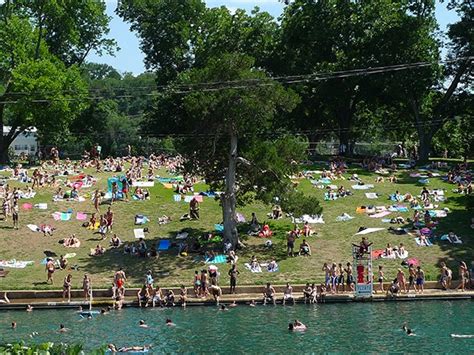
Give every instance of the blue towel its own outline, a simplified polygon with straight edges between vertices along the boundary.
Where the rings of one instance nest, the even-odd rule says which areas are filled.
[[[208,264],[214,264],[225,263],[227,262],[227,258],[226,255],[218,255],[211,259],[207,259],[205,262]]]
[[[171,241],[166,239],[164,240],[160,240],[158,246],[158,251],[165,251],[169,249],[171,245]]]
[[[223,232],[224,230],[224,226],[221,224],[215,224],[214,226],[216,231],[219,232]]]

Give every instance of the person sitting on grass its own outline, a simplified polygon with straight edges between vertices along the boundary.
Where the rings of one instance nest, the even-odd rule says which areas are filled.
[[[110,242],[110,246],[113,248],[118,248],[122,243],[122,242],[119,237],[115,234],[114,234],[111,239]]]
[[[63,241],[63,244],[65,247],[76,248],[80,247],[81,243],[79,239],[74,235],[76,234],[72,234],[69,238],[65,238]]]
[[[199,220],[200,217],[199,212],[199,203],[196,198],[192,198],[192,199],[190,202],[189,207],[190,209],[189,216],[191,220]]]
[[[265,223],[262,228],[262,230],[258,233],[259,237],[264,238],[269,238],[271,237],[273,233],[270,228],[268,224]]]
[[[252,211],[252,216],[251,218],[249,234],[251,234],[258,233],[258,232],[260,229],[260,224],[257,218],[255,213],[253,212]]]
[[[95,249],[91,249],[91,256],[99,256],[104,254],[106,249],[99,244],[97,245],[96,245]]]
[[[276,220],[282,218],[283,216],[282,210],[280,206],[278,204],[274,206],[272,210],[272,218]]]
[[[304,238],[300,246],[299,256],[311,256],[311,248],[309,244],[307,243],[305,239]]]
[[[65,270],[68,265],[68,262],[66,258],[65,259],[63,255],[60,255],[59,263],[59,267],[61,270]]]
[[[313,233],[313,231],[311,227],[307,221],[304,224],[302,232],[304,237],[310,237]]]

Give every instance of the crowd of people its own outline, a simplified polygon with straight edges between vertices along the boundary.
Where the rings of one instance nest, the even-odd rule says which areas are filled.
[[[11,216],[14,226],[18,229],[19,199],[34,196],[36,188],[55,187],[57,199],[77,199],[81,197],[80,186],[93,186],[97,181],[94,177],[83,173],[84,168],[95,168],[97,172],[121,173],[121,177],[112,182],[109,200],[105,197],[106,193],[96,188],[90,197],[95,211],[82,226],[96,233],[104,240],[110,235],[110,248],[122,248],[125,254],[147,257],[159,257],[155,244],[149,248],[143,237],[135,243],[123,242],[114,231],[115,214],[112,208],[119,199],[126,203],[132,198],[145,201],[151,197],[148,189],[139,186],[131,193],[135,181],[155,181],[157,169],[165,168],[171,173],[177,173],[184,163],[180,156],[151,155],[147,158],[130,156],[101,159],[101,148],[97,143],[90,152],[84,152],[82,161],[60,160],[58,148],[51,148],[51,160],[45,161],[29,176],[28,171],[19,165],[12,170],[13,178],[32,184],[24,191],[16,187],[11,190],[7,184],[0,187],[0,195],[4,197],[3,210],[6,221]],[[353,292],[355,283],[359,281],[350,262],[340,263],[324,263],[322,269],[326,279],[317,286],[308,284],[303,292],[304,301],[313,302],[323,299],[326,293],[334,294],[348,291]],[[372,281],[380,286],[376,290],[393,296],[412,290],[420,293],[424,292],[425,274],[419,265],[408,264],[408,282],[403,270],[399,269],[388,289],[384,289],[384,282],[391,279],[385,275],[382,264]],[[414,210],[412,222],[400,216],[393,218],[394,223],[403,224],[407,222],[422,223],[426,226],[434,225],[432,216],[426,208],[443,201],[443,195],[423,187],[418,198],[409,193],[401,194],[397,189],[389,198],[397,202],[407,202]],[[136,295],[139,306],[171,306],[178,304],[185,306],[188,295],[187,287],[183,284],[177,297],[171,289],[164,293],[159,286],[154,286],[150,270],[145,282]],[[312,257],[313,251],[309,242],[310,238],[319,235],[307,221],[300,227],[296,222],[286,236],[286,254],[290,257]],[[223,291],[219,283],[220,273],[216,268],[196,271],[193,282],[194,296],[200,298],[212,297],[218,303]],[[460,193],[471,193],[471,176],[467,167],[461,164],[448,172],[447,181],[454,184],[461,184]],[[252,212],[248,235],[266,238],[265,247],[271,248],[273,232],[267,222],[261,223]],[[337,179],[344,180],[348,165],[343,159],[337,158],[329,162],[329,169],[320,172],[320,178],[332,180]],[[392,172],[398,169],[390,157],[375,157],[362,160],[362,167],[372,171],[381,171],[388,167]],[[239,273],[236,253],[232,250],[225,250],[230,267],[228,271],[229,281],[229,293],[236,293]],[[215,236],[211,234],[211,238],[205,241],[198,238],[195,245],[189,241],[179,242],[179,255],[186,255],[190,252],[206,250],[207,260],[213,260],[213,251],[201,248],[203,244],[212,242]],[[121,270],[114,275],[113,297],[120,306],[125,298],[125,273]],[[175,193],[182,195],[194,193],[195,177],[185,176],[172,184]],[[261,263],[253,255],[248,264],[251,272],[261,272],[263,264],[270,273],[279,269],[275,258],[266,263]],[[180,219],[200,220],[200,205],[197,197],[189,200],[189,214]],[[459,268],[460,289],[465,290],[471,277],[466,264],[462,262]],[[440,285],[445,289],[451,288],[452,272],[444,264],[441,269]],[[397,248],[387,244],[383,254],[387,257],[405,253],[405,246],[401,243]],[[81,242],[74,233],[62,240],[63,247],[80,248]],[[284,212],[279,204],[275,204],[267,217],[276,220],[284,218]],[[53,275],[58,263],[51,259],[46,263],[47,281],[53,283]],[[264,293],[263,303],[275,303],[275,293],[271,285],[266,286]],[[283,304],[294,301],[293,288],[287,283],[282,300]],[[64,297],[70,301],[71,273],[64,280]],[[89,254],[96,257],[102,255],[108,250],[99,243]],[[367,253],[370,244],[364,237],[361,243],[356,245],[360,254]],[[337,197],[349,196],[351,192],[340,186],[335,193]],[[361,185],[365,184],[357,174],[352,174],[348,179]],[[298,177],[314,179],[314,172],[304,172]],[[67,259],[60,257],[59,268],[66,269]],[[427,243],[427,235],[419,232],[420,244]],[[91,283],[88,277],[84,287],[84,296]],[[451,231],[447,237],[454,241],[458,238]],[[101,206],[108,202],[107,210],[101,215]],[[393,183],[398,182],[393,174],[387,178]],[[58,176],[66,178],[59,181]]]

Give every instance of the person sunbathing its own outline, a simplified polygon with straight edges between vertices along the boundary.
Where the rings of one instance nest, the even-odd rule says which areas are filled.
[[[421,233],[420,234],[419,238],[420,244],[420,245],[429,246],[429,243],[427,238],[425,234]]]
[[[462,240],[452,231],[450,231],[447,236],[448,237],[448,241],[453,244],[462,244]]]
[[[268,265],[267,268],[268,272],[274,272],[278,271],[278,265],[275,259],[276,258],[272,258],[272,259]]]
[[[390,183],[397,183],[398,181],[397,177],[393,175],[392,175],[387,178]]]

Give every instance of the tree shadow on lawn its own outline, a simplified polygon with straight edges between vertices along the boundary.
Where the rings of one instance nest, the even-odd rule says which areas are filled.
[[[177,231],[170,231],[166,237],[162,237],[144,238],[149,251],[153,245],[158,249],[159,242],[166,239],[171,241],[171,245],[169,249],[165,251],[159,251],[159,257],[143,257],[124,254],[123,245],[115,249],[108,249],[104,255],[96,256],[89,256],[79,260],[84,271],[92,274],[110,271],[110,276],[122,266],[132,284],[137,285],[143,283],[147,271],[151,270],[155,279],[179,275],[184,270],[202,269],[203,256],[206,250],[214,250],[218,249],[222,252],[222,243],[210,245],[203,248],[196,252],[189,252],[187,256],[182,256],[178,255],[178,246],[180,242],[184,242],[184,240],[177,240],[176,235],[183,231],[188,232],[188,238],[185,240],[189,246],[200,236],[209,231],[203,229],[189,228],[184,228]]]
[[[446,217],[441,219],[440,227],[437,231],[437,235],[440,236],[447,233],[451,230],[459,237],[463,240],[463,244],[452,244],[447,241],[436,240],[440,247],[448,256],[438,258],[438,263],[445,262],[453,271],[453,278],[458,280],[458,270],[460,261],[465,261],[469,269],[474,259],[474,246],[473,229],[470,227],[473,211],[472,207],[474,202],[474,195],[459,195],[455,196],[449,197],[449,202],[465,208],[452,210]]]

